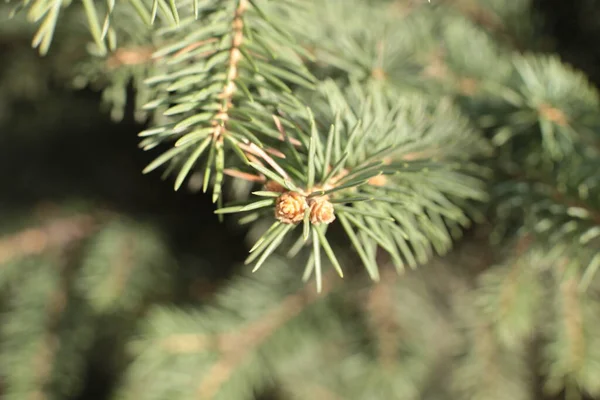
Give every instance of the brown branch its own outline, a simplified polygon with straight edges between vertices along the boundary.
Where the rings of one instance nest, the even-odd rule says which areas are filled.
[[[229,110],[232,106],[232,98],[237,89],[234,81],[238,76],[238,64],[242,57],[240,49],[244,38],[243,33],[244,22],[242,16],[248,7],[248,0],[240,0],[236,9],[234,18],[232,24],[233,33],[225,84],[222,91],[218,96],[222,101],[220,109],[211,122],[214,128],[213,133],[213,140],[218,141],[223,141],[222,136],[225,132],[226,128],[225,126],[226,122],[229,118]]]
[[[35,358],[32,373],[37,390],[33,391],[28,398],[30,400],[43,400],[47,398],[44,388],[46,388],[52,379],[53,365],[60,346],[60,338],[58,330],[69,300],[69,290],[73,269],[73,264],[64,259],[68,250],[63,245],[60,256],[61,260],[60,271],[57,272],[60,276],[58,284],[49,294],[45,307],[45,331]],[[82,215],[82,219],[90,218]]]
[[[571,345],[569,346],[570,354],[570,367],[574,370],[580,368],[586,353],[586,346],[583,328],[583,320],[578,288],[578,280],[573,277],[568,279],[561,284],[561,291],[564,300],[563,309],[563,316],[567,335]]]
[[[482,367],[480,368],[482,384],[484,386],[490,386],[490,383],[497,380],[493,377],[501,374],[500,367],[498,360],[499,353],[498,344],[495,338],[491,325],[481,321],[485,320],[483,318],[479,321],[475,322],[476,326],[473,328],[472,337],[474,342],[472,346],[473,351],[476,355],[476,358],[482,361]]]
[[[377,337],[378,356],[382,365],[387,368],[394,364],[398,355],[398,332],[399,328],[394,314],[395,310],[394,286],[399,276],[393,271],[388,269],[382,273],[382,277],[381,281],[375,284],[369,292],[366,307],[369,317],[370,324],[374,330]]]
[[[244,360],[252,350],[264,343],[277,329],[298,315],[307,307],[331,290],[331,285],[327,284],[330,280],[324,279],[323,291],[320,295],[312,286],[303,288],[298,292],[287,297],[273,310],[260,319],[238,332],[218,335],[216,342],[222,356],[205,375],[197,389],[198,398],[203,399],[213,398],[223,384]],[[198,340],[197,336],[194,340]]]
[[[19,233],[10,236],[0,237],[0,264],[6,263],[15,259],[32,255],[40,254],[51,248],[60,248],[85,237],[91,233],[95,227],[95,219],[89,215],[82,214],[66,218],[52,220],[43,226],[35,228],[29,228]]]
[[[136,242],[134,237],[127,237],[121,245],[115,261],[111,263],[113,268],[113,272],[111,276],[114,280],[115,284],[113,292],[113,296],[116,298],[123,292],[127,281],[131,274],[134,266],[133,258]]]
[[[531,234],[524,234],[517,242],[515,248],[515,253],[517,260],[513,261],[510,266],[510,270],[506,279],[509,283],[501,288],[500,299],[500,311],[501,315],[505,315],[512,304],[515,298],[519,281],[519,275],[521,271],[520,257],[522,257],[530,248],[535,237]]]

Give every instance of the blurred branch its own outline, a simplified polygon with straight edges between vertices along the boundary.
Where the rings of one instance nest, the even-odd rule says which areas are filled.
[[[248,326],[234,333],[226,333],[218,334],[214,337],[206,335],[176,335],[163,339],[162,345],[171,351],[178,353],[184,353],[201,351],[214,346],[220,354],[220,358],[209,370],[200,383],[196,392],[200,398],[206,399],[212,398],[222,385],[249,353],[261,345],[279,328],[298,315],[307,307],[327,294],[332,288],[328,279],[324,279],[323,292],[319,293],[311,286],[305,286],[299,291],[286,297],[276,308]]]
[[[41,341],[40,347],[34,361],[33,369],[33,373],[37,382],[35,387],[40,389],[46,387],[51,377],[52,371],[54,367],[54,360],[60,345],[60,338],[57,332],[57,328],[60,323],[61,318],[66,308],[68,297],[68,279],[65,273],[69,263],[64,263],[61,267],[61,278],[59,283],[53,292],[51,292],[46,306],[47,327]],[[28,400],[47,400],[47,395],[41,391],[36,391],[31,394]]]
[[[570,351],[568,352],[571,357],[569,364],[570,370],[575,371],[579,370],[583,364],[586,352],[582,315],[578,286],[579,281],[576,277],[572,277],[562,283],[560,287],[564,301],[562,310]]]
[[[35,228],[29,228],[21,232],[8,236],[0,237],[0,264],[5,263],[14,259],[36,254],[40,254],[51,248],[61,248],[73,242],[81,239],[87,236],[93,232],[96,226],[96,219],[90,215],[85,214],[81,214],[65,218],[54,219],[42,226]]]
[[[519,43],[518,39],[512,35],[504,25],[500,17],[492,11],[481,6],[477,1],[469,0],[443,0],[462,14],[468,19],[476,25],[486,30],[489,34],[496,35],[503,39],[516,49],[519,50],[524,50]]]
[[[366,307],[367,314],[378,338],[377,341],[379,359],[383,366],[389,366],[395,364],[398,350],[397,346],[399,327],[395,318],[394,311],[396,299],[394,295],[395,285],[398,279],[398,275],[393,269],[388,269],[383,272],[381,281],[375,284],[369,292]]]

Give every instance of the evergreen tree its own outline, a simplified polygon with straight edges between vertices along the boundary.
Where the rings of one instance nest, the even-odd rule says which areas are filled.
[[[140,0],[122,1],[10,0],[0,7],[0,149],[0,177],[9,183],[6,195],[0,197],[0,310],[0,395],[7,399],[329,399],[478,399],[600,398],[600,203],[599,168],[600,94],[585,74],[558,57],[561,46],[548,33],[562,11],[543,12],[530,0]],[[575,26],[583,35],[600,37],[600,3],[580,0]],[[97,92],[114,122],[97,125]],[[25,45],[32,38],[39,55]]]

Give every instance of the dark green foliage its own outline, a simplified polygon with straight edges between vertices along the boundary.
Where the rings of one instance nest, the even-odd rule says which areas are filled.
[[[66,398],[82,391],[86,360],[93,343],[99,338],[95,326],[105,314],[125,316],[137,313],[154,296],[170,292],[168,276],[172,273],[173,263],[165,252],[165,244],[151,229],[138,226],[117,216],[85,214],[77,214],[67,208],[57,215],[41,218],[43,224],[3,238],[0,249],[4,293],[0,352],[2,359],[0,370],[7,388],[3,394],[10,399],[20,399],[31,396],[37,397]]]

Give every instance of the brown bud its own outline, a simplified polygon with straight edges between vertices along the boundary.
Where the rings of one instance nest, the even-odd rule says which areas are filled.
[[[295,192],[284,192],[277,198],[275,206],[275,217],[284,224],[296,224],[303,220],[305,211],[307,207],[306,198],[302,194]]]
[[[267,181],[264,185],[264,191],[284,193],[286,190],[282,185],[275,181]]]
[[[334,209],[333,205],[327,198],[323,197],[318,197],[320,198],[311,199],[310,204],[310,220],[312,224],[322,224],[320,223],[328,224],[332,223],[335,219]]]
[[[550,105],[546,104],[539,105],[539,112],[541,116],[559,125],[564,126],[568,123],[567,117],[563,111]]]
[[[372,185],[373,186],[379,186],[379,187],[383,186],[387,183],[387,179],[385,175],[377,175],[372,177],[368,180],[368,184]]]

